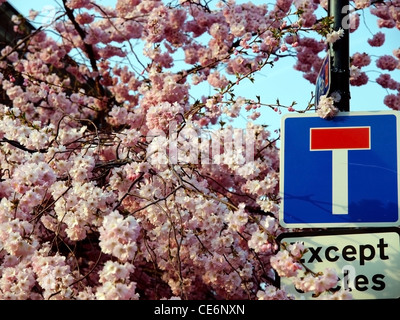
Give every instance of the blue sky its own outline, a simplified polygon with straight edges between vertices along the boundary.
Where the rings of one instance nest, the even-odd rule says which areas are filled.
[[[301,73],[293,69],[294,59],[290,57],[278,61],[272,69],[268,67],[264,68],[255,78],[254,84],[249,81],[244,81],[236,92],[236,96],[242,95],[248,98],[254,98],[260,96],[262,102],[269,103],[274,103],[278,97],[281,105],[289,105],[294,101],[298,102],[295,108],[302,110],[306,107],[311,97],[311,92],[315,92],[315,86],[303,78]],[[371,53],[376,56],[389,53],[394,49],[399,48],[399,30],[378,29],[375,17],[371,17],[368,13],[365,18],[361,17],[360,28],[355,32],[350,34],[350,54],[357,52],[366,52]],[[351,87],[350,111],[366,111],[389,110],[383,103],[383,98],[388,92],[375,83],[370,83],[361,87]],[[25,0],[9,0],[9,3],[13,5],[17,10],[24,14],[28,13],[31,7],[43,14],[42,19],[47,19],[53,14],[51,11],[52,6],[59,7],[60,0],[35,0],[29,2]],[[281,115],[267,108],[261,110],[262,116],[255,122],[269,125],[271,131],[280,128],[280,123]],[[386,33],[386,40],[384,46],[379,48],[373,48],[368,45],[366,40],[373,37],[371,36],[378,31],[382,31]],[[365,70],[371,79],[376,79],[378,72],[373,61]],[[212,89],[203,85],[198,95],[213,93]],[[98,3],[106,5],[113,4],[117,0],[97,0]],[[240,120],[237,122],[239,126],[246,121],[247,113],[244,112]],[[391,76],[395,79],[400,79],[400,70],[398,70]],[[265,1],[257,0],[251,1],[256,4],[266,3]],[[237,0],[238,3],[249,1]],[[274,2],[270,1],[270,7]],[[282,110],[283,115],[286,110]]]

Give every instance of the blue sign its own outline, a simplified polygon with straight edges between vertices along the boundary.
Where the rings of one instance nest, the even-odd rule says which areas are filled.
[[[330,72],[331,72],[330,65],[330,57],[329,52],[324,59],[320,70],[316,81],[315,100],[315,108],[317,108],[319,101],[321,96],[327,94],[329,90],[331,81]]]
[[[392,111],[380,112],[342,112],[328,121],[315,114],[287,114],[282,119],[281,134],[280,192],[281,196],[280,224],[285,227],[297,228],[306,227],[369,227],[400,226],[399,179],[399,149],[399,119],[398,112]]]

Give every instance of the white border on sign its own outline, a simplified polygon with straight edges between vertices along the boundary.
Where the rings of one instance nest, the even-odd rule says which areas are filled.
[[[279,192],[281,201],[279,215],[279,223],[282,227],[289,228],[341,228],[346,227],[350,228],[357,227],[383,227],[400,226],[400,205],[399,204],[398,210],[397,220],[393,222],[361,222],[359,223],[355,222],[333,223],[285,223],[284,220],[284,176],[284,163],[285,141],[285,121],[289,118],[315,118],[320,116],[315,113],[298,113],[300,114],[291,113],[282,116],[281,121],[281,138],[280,161],[280,192]],[[340,112],[335,116],[365,116],[388,115],[394,115],[396,119],[397,153],[397,173],[400,175],[400,136],[399,132],[400,124],[399,112],[389,110],[388,111],[348,112]],[[397,178],[397,195],[398,205],[400,202],[400,176]]]

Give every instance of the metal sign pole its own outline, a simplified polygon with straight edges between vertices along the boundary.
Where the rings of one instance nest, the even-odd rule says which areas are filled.
[[[333,30],[338,31],[341,27],[344,31],[344,35],[330,46],[331,66],[331,79],[330,94],[336,92],[340,94],[341,98],[339,102],[334,105],[340,110],[338,111],[350,111],[350,102],[349,104],[350,96],[350,73],[349,69],[350,65],[349,54],[349,38],[350,20],[349,16],[350,12],[349,0],[328,0],[328,15],[334,17]]]

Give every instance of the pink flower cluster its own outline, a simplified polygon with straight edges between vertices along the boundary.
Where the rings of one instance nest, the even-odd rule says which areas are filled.
[[[338,112],[338,108],[334,105],[335,100],[332,96],[328,96],[324,95],[322,97],[321,95],[317,108],[317,114],[322,118],[331,118],[335,116]]]
[[[103,269],[99,273],[99,281],[101,285],[97,290],[95,295],[96,299],[101,300],[138,300],[139,295],[136,291],[136,283],[130,280],[131,275],[134,271],[135,267],[131,264],[127,262],[123,263],[113,262],[109,260],[104,265]],[[86,299],[89,297],[85,297]]]
[[[114,256],[123,262],[131,261],[135,256],[137,249],[137,243],[136,241],[140,233],[140,227],[134,217],[130,216],[125,218],[116,211],[113,211],[104,218],[102,226],[99,229],[99,238],[100,242],[99,244],[103,252]]]
[[[297,277],[294,283],[296,288],[304,292],[312,292],[316,294],[320,294],[330,289],[335,287],[337,284],[339,279],[335,269],[331,269],[327,268],[321,275],[314,276],[316,275],[309,274],[299,279]]]
[[[398,29],[400,24],[400,20],[398,6],[397,2],[396,1],[394,2],[385,2],[377,4],[373,4],[375,5],[373,7],[372,5],[370,10],[372,14],[378,17],[378,26],[381,28],[396,28]]]
[[[293,283],[296,289],[305,292],[312,292],[312,294],[320,299],[337,299],[341,300],[348,299],[352,299],[352,295],[347,290],[341,290],[333,292],[333,293],[329,291],[337,286],[339,279],[335,269],[331,268],[327,268],[322,272],[316,273],[306,269],[301,262],[303,256],[307,251],[302,242],[296,242],[291,244],[286,244],[284,249],[271,257],[270,262],[272,266],[280,277],[284,277],[293,278]],[[265,293],[261,292],[260,295],[264,298]]]
[[[380,84],[383,88],[400,91],[400,84],[399,82],[394,80],[390,75],[385,73],[386,74],[381,74],[376,80],[378,84]]]
[[[385,34],[381,32],[379,32],[375,34],[372,39],[368,39],[367,41],[371,46],[375,47],[379,47],[383,45],[385,41]]]
[[[289,252],[285,250],[286,251],[280,251],[274,256],[270,259],[271,265],[277,272],[280,277],[293,277],[297,276],[298,272],[298,270],[302,270],[302,268],[301,264],[296,261],[298,259],[295,259],[291,256]]]
[[[400,93],[396,93],[398,94],[390,94],[385,97],[384,100],[385,105],[386,105],[390,108],[394,110],[400,110]]]
[[[42,289],[42,294],[44,299],[63,299],[72,297],[74,291],[69,287],[74,281],[75,279],[71,273],[70,267],[66,262],[66,257],[58,254],[47,256],[48,248],[44,247],[35,254],[32,258],[32,270],[35,274],[37,282]]]
[[[332,44],[334,43],[342,37],[343,37],[344,33],[344,31],[341,27],[339,30],[330,32],[326,36],[326,42],[330,44]]]
[[[392,71],[399,67],[399,60],[394,57],[390,55],[384,55],[380,57],[379,58],[376,63],[377,67],[381,69],[386,70]]]

